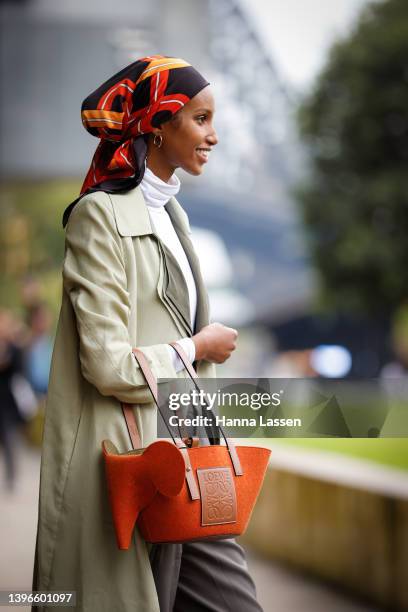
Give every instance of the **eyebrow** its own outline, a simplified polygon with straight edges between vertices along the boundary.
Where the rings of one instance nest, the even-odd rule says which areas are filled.
[[[213,111],[209,109],[201,108],[194,110],[194,113],[203,112],[212,114]]]

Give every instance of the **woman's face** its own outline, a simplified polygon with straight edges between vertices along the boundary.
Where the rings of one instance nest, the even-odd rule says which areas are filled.
[[[202,173],[203,169],[209,158],[212,148],[217,144],[218,140],[213,124],[213,117],[215,112],[213,96],[210,87],[206,86],[195,96],[169,121],[163,124],[153,132],[162,136],[162,146],[154,152],[157,160],[167,165],[172,172],[178,167],[193,175],[198,175]]]

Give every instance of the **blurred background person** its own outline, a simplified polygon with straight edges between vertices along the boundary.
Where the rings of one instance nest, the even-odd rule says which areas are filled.
[[[22,369],[22,351],[17,342],[17,332],[14,318],[11,312],[3,308],[0,311],[0,445],[4,463],[4,480],[6,487],[10,490],[14,487],[16,476],[16,442],[15,429],[25,421],[20,411],[13,383],[16,375],[21,375]]]
[[[51,332],[53,322],[52,315],[48,306],[45,302],[40,302],[32,305],[28,310],[27,315],[27,325],[28,329],[24,355],[25,370],[27,377],[39,399],[42,399],[47,393],[52,351],[52,344],[53,338]]]

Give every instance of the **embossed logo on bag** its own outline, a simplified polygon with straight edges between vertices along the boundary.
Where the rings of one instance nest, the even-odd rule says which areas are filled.
[[[201,496],[201,525],[205,526],[230,523],[236,522],[236,516],[237,512],[236,505],[236,496],[234,479],[230,467],[216,467],[218,468],[201,469],[197,469],[197,473]]]

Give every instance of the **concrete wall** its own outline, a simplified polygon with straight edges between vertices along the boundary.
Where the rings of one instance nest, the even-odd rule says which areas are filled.
[[[272,464],[269,469],[249,527],[243,540],[265,556],[281,560],[293,566],[353,592],[389,610],[408,611],[408,498],[404,485],[400,495],[386,491],[382,492],[376,487],[369,487],[365,490],[355,486],[351,483],[330,481],[311,474],[301,473]],[[319,461],[324,464],[324,454]]]

